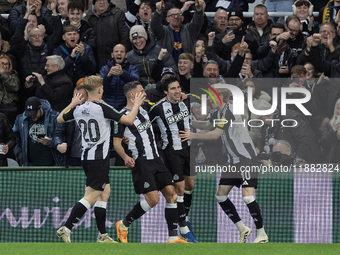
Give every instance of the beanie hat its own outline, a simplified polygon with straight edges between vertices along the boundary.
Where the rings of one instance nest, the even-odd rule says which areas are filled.
[[[138,37],[142,37],[145,38],[146,41],[148,38],[147,34],[143,26],[141,25],[136,25],[132,27],[131,26],[130,33],[130,40],[132,43],[132,40]]]
[[[93,4],[94,6],[97,0],[93,0]],[[110,0],[107,0],[109,4],[111,3]]]

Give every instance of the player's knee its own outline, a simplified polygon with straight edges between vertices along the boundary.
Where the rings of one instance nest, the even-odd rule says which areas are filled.
[[[188,192],[186,191],[191,192],[192,192],[192,191],[194,188],[194,182],[186,182],[185,185],[185,191],[183,192]]]
[[[217,195],[216,193],[215,197],[218,203],[221,203],[227,200],[228,198],[228,196],[226,195]]]
[[[244,199],[242,200],[246,203],[244,204],[249,204],[255,201],[255,197],[253,196],[246,196],[242,198]]]
[[[176,203],[177,201],[177,195],[175,191],[171,191],[173,192],[169,192],[166,196],[165,198],[167,203]]]
[[[154,207],[158,204],[159,200],[159,196],[156,196],[154,197],[148,201],[147,202],[152,209]]]

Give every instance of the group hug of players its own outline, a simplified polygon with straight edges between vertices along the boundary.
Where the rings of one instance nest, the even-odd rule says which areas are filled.
[[[108,234],[105,228],[106,212],[106,204],[110,191],[108,172],[109,166],[108,145],[110,137],[110,121],[114,119],[114,146],[116,151],[123,160],[126,166],[132,169],[133,184],[136,194],[144,194],[144,199],[137,203],[124,219],[117,222],[116,227],[118,240],[126,244],[129,226],[157,204],[159,200],[158,191],[161,191],[166,200],[165,215],[169,233],[168,243],[199,243],[193,233],[188,216],[190,210],[195,177],[190,168],[190,148],[191,140],[214,140],[221,138],[224,149],[228,154],[224,164],[231,164],[237,167],[244,165],[258,165],[255,148],[246,127],[228,125],[228,121],[222,121],[216,128],[209,131],[194,133],[190,131],[190,126],[202,126],[202,122],[192,120],[190,114],[190,95],[183,96],[178,79],[172,76],[165,79],[161,84],[161,89],[166,96],[147,110],[143,106],[146,93],[142,85],[137,81],[127,83],[124,87],[124,93],[127,99],[127,106],[119,113],[101,101],[102,89],[100,78],[95,76],[91,76],[84,79],[84,85],[88,93],[88,99],[86,103],[79,95],[75,95],[70,105],[63,110],[58,117],[58,122],[62,123],[71,120],[76,120],[82,131],[82,145],[83,149],[82,162],[87,179],[85,196],[74,206],[69,217],[64,226],[58,229],[57,234],[64,242],[71,242],[70,235],[73,227],[91,206],[95,205],[95,214],[99,233],[97,242],[115,242]],[[242,222],[234,205],[228,197],[229,193],[234,186],[242,187],[242,197],[247,206],[256,226],[256,236],[254,243],[268,243],[268,237],[264,229],[260,208],[255,199],[254,190],[257,186],[257,178],[256,173],[243,174],[237,177],[222,173],[216,195],[217,200],[223,210],[237,227],[240,233],[239,243],[245,243],[252,230]],[[213,115],[222,120],[239,120],[242,116],[232,115],[232,105],[229,101],[230,91],[226,89],[216,89],[222,101]],[[162,143],[161,151],[158,151],[152,122],[157,122]],[[124,149],[124,141],[127,145],[128,150]]]

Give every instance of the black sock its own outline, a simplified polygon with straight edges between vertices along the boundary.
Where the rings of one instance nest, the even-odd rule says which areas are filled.
[[[190,209],[192,200],[192,193],[190,194],[184,193],[184,201],[186,216],[190,215],[189,214]]]
[[[241,221],[241,220],[238,214],[234,205],[229,198],[226,201],[220,202],[219,203],[223,210],[226,214],[233,222],[233,223],[237,223],[237,222]]]
[[[251,215],[253,219],[257,229],[259,229],[263,227],[263,221],[260,208],[257,202],[256,201],[250,202],[252,203],[247,204],[247,206]]]
[[[83,217],[87,210],[87,208],[82,204],[83,203],[77,202],[73,208],[70,215],[65,224],[65,228],[66,227],[71,230],[76,223]]]
[[[178,223],[180,227],[185,227],[186,225],[185,218],[186,220],[186,215],[185,211],[184,202],[179,202],[177,201],[178,217]]]
[[[169,236],[177,236],[178,218],[178,213],[177,209],[176,204],[166,204],[165,211],[165,218],[168,226]]]
[[[98,229],[101,234],[103,234],[107,233],[105,225],[106,221],[106,208],[96,207],[95,205],[94,210],[95,216]]]
[[[123,224],[127,227],[129,227],[132,222],[138,219],[143,215],[146,213],[142,208],[140,202],[138,202],[134,207],[128,214],[124,220],[123,219]]]

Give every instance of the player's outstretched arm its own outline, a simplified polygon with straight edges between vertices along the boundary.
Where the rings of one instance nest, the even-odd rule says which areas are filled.
[[[132,125],[138,113],[139,109],[139,108],[144,102],[146,96],[145,92],[141,92],[137,93],[133,101],[134,104],[131,110],[128,115],[123,115],[119,121],[119,123],[121,123],[127,125]]]
[[[58,123],[65,123],[65,121],[63,115],[72,108],[79,104],[80,103],[84,102],[84,99],[80,93],[76,93],[72,99],[71,103],[58,115],[57,120]]]
[[[213,124],[208,121],[202,121],[192,120],[191,125],[194,128],[204,130],[209,130],[213,129]]]
[[[130,168],[133,168],[135,166],[135,162],[133,158],[130,157],[126,154],[124,149],[122,145],[122,138],[116,137],[114,137],[114,146],[115,150],[118,154],[123,159],[126,166]]]
[[[217,128],[213,130],[208,132],[195,133],[191,132],[188,130],[180,131],[179,138],[181,138],[183,142],[187,140],[217,140],[223,133],[224,132],[223,129]]]

